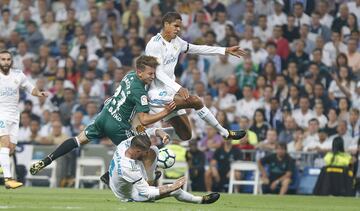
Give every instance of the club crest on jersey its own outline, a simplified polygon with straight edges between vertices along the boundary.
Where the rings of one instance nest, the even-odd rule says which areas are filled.
[[[144,105],[142,106],[147,105],[148,105],[147,95],[146,97],[146,95],[142,95],[141,98],[141,105]]]
[[[20,82],[18,80],[14,80],[14,83],[17,84]]]

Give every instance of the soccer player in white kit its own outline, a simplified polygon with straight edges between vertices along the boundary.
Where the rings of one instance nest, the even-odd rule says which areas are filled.
[[[149,185],[147,181],[148,178],[142,160],[150,150],[154,150],[157,154],[159,152],[155,146],[151,146],[151,142],[149,138],[146,134],[139,134],[124,141],[119,144],[110,163],[109,171],[110,175],[110,188],[116,197],[125,202],[129,202],[133,201],[137,202],[152,201],[167,197],[174,197],[179,201],[191,203],[206,204],[212,203],[218,200],[221,194],[213,193],[203,196],[195,196],[181,189],[185,182],[185,178],[183,177],[179,178],[175,183],[157,187]]]
[[[223,137],[230,139],[241,139],[246,135],[246,131],[242,130],[238,131],[234,131],[223,128],[198,96],[189,95],[188,90],[177,83],[174,72],[180,53],[203,54],[210,54],[214,55],[219,54],[223,55],[228,54],[238,57],[246,55],[246,52],[237,46],[229,47],[217,47],[201,45],[193,45],[183,40],[178,36],[182,25],[182,19],[179,13],[173,12],[166,13],[162,20],[163,31],[156,35],[148,42],[145,50],[145,54],[157,58],[160,64],[156,70],[156,78],[151,84],[148,93],[150,107],[152,112],[157,113],[163,110],[164,105],[170,101],[174,100],[178,109],[164,119],[171,124],[179,138],[183,140],[189,140],[191,137],[191,128],[189,120],[184,109],[189,108],[195,109],[200,118],[216,129]]]
[[[35,96],[42,97],[46,97],[49,95],[45,92],[41,92],[29,82],[21,70],[15,69],[12,68],[13,60],[11,53],[6,50],[0,51],[0,164],[3,170],[6,189],[14,189],[22,186],[23,184],[11,178],[10,163],[10,157],[14,152],[16,146],[19,127],[19,110],[18,106],[19,102],[19,89],[23,89]]]

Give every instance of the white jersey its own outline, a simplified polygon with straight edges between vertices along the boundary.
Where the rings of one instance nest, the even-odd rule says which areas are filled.
[[[126,150],[130,147],[131,143],[132,137],[124,141],[123,141],[118,145],[110,164],[109,170],[110,176],[110,181],[109,185],[112,191],[120,200],[125,201],[142,201],[153,200],[157,196],[159,196],[159,189],[148,185],[147,181],[146,172],[142,162],[140,161],[131,159],[125,156]]]
[[[19,101],[19,89],[24,89],[28,92],[31,93],[34,87],[29,81],[20,69],[13,69],[11,68],[8,75],[4,75],[1,71],[0,74],[0,106],[1,120],[17,122],[19,121],[19,107],[18,109]]]
[[[150,86],[149,91],[153,89],[168,90],[175,94],[182,86],[175,82],[176,77],[174,73],[176,64],[177,64],[179,56],[181,52],[193,54],[204,54],[202,55],[220,54],[225,55],[225,47],[217,47],[201,45],[194,45],[187,42],[183,40],[178,36],[174,39],[169,42],[162,37],[160,33],[151,38],[151,40],[147,43],[145,51],[145,55],[156,57],[160,64],[156,70],[156,78]],[[149,96],[151,101],[152,96]]]

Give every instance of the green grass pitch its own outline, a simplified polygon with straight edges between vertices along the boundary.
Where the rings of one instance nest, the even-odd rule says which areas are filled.
[[[153,210],[159,211],[188,210],[204,211],[237,210],[245,210],[249,211],[256,210],[274,210],[278,211],[287,210],[292,211],[297,210],[301,211],[308,210],[322,210],[326,211],[337,210],[341,211],[360,210],[360,200],[355,198],[331,197],[297,196],[285,196],[265,195],[257,196],[241,194],[236,194],[230,195],[226,194],[222,194],[218,202],[210,205],[206,205],[190,204],[179,202],[172,198],[165,199],[152,203],[122,203],[117,200],[109,189],[105,190],[89,189],[66,189],[56,188],[58,189],[25,187],[14,190],[7,190],[2,186],[0,186],[0,210],[14,210],[25,211],[30,210],[39,211],[44,210],[48,211],[63,210],[87,211],[98,210],[136,210],[140,211]]]

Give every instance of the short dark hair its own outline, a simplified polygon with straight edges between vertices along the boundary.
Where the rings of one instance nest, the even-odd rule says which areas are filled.
[[[166,22],[169,23],[175,22],[175,21],[179,19],[180,20],[182,20],[181,15],[179,13],[175,12],[169,12],[165,14],[162,19],[162,26],[164,26]]]
[[[287,144],[283,143],[279,143],[277,144],[276,145],[276,149],[278,147],[283,149],[283,150],[287,151]]]
[[[145,66],[150,66],[148,67],[156,68],[159,64],[156,58],[152,56],[141,55],[136,61],[136,69],[142,70],[142,72],[145,68]]]
[[[150,139],[147,135],[146,133],[142,133],[133,137],[131,141],[131,148],[138,148],[144,150],[149,150],[151,145],[151,143]]]
[[[12,53],[9,51],[5,49],[1,49],[3,50],[0,50],[0,54],[5,54],[6,53],[12,56]]]

